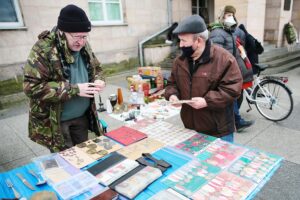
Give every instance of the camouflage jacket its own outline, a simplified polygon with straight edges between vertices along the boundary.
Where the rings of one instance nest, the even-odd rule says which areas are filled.
[[[60,116],[63,109],[63,102],[68,101],[71,97],[76,96],[79,91],[78,87],[75,85],[69,84],[68,78],[70,71],[69,64],[74,62],[74,59],[70,51],[67,46],[67,42],[64,35],[60,36],[57,29],[55,28],[51,31],[44,31],[39,35],[39,39],[32,48],[24,68],[24,80],[23,87],[25,94],[30,98],[29,123],[29,137],[34,141],[46,147],[55,152],[63,150],[65,147],[64,139],[60,129]],[[88,63],[87,67],[89,78],[89,82],[93,82],[97,79],[104,80],[102,73],[102,69],[99,62],[92,51],[88,43],[81,49],[81,53]],[[90,108],[87,114],[89,118],[90,128],[99,133],[99,128],[97,118],[96,108],[93,100],[91,100]]]

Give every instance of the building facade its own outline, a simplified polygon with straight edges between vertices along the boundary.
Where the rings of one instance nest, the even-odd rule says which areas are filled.
[[[96,55],[102,63],[113,63],[132,58],[138,58],[138,42],[168,26],[175,21],[179,21],[184,17],[193,14],[199,14],[204,17],[206,22],[210,23],[216,20],[220,9],[227,4],[235,6],[237,10],[237,16],[239,23],[243,23],[251,33],[261,41],[267,41],[282,47],[282,30],[285,23],[291,21],[295,24],[296,28],[300,26],[300,19],[299,12],[300,6],[298,1],[288,0],[230,0],[226,1],[218,0],[76,0],[72,1],[66,0],[50,0],[46,1],[42,0],[2,0],[0,7],[0,80],[11,78],[16,74],[22,74],[21,68],[25,62],[30,50],[32,46],[37,40],[39,33],[45,30],[51,30],[56,24],[60,9],[70,3],[74,4],[84,9],[92,22],[92,30],[90,33],[89,40]]]

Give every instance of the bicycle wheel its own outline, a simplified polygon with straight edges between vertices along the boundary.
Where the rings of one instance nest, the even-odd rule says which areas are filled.
[[[254,101],[257,109],[262,116],[269,120],[274,121],[280,121],[286,119],[291,113],[293,109],[293,100],[291,91],[282,83],[278,81],[274,80],[270,80],[266,79],[268,80],[263,80],[260,84],[255,87],[253,94]]]

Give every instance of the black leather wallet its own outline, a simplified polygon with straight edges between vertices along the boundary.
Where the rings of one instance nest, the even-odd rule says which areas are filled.
[[[111,155],[103,160],[87,169],[91,174],[95,176],[99,174],[105,170],[125,159],[126,159],[126,157],[122,155],[115,152],[114,151]]]

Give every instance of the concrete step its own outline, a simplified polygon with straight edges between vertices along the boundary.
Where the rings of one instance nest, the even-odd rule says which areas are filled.
[[[266,63],[264,62],[269,62],[279,59],[283,58],[297,54],[299,54],[300,53],[300,49],[297,49],[292,52],[288,52],[287,49],[279,49],[277,50],[277,49],[270,52],[271,53],[266,53],[265,55],[265,53],[259,56],[259,62]]]
[[[261,57],[266,57],[276,54],[284,53],[288,52],[287,48],[274,48],[272,49],[266,50],[263,52],[264,53],[259,56]]]
[[[268,52],[268,51],[276,48],[276,45],[274,44],[269,44],[265,42],[264,42],[263,46],[264,48],[264,52]]]
[[[276,67],[271,67],[262,72],[263,76],[264,75],[276,74],[285,72],[289,71],[298,67],[300,67],[300,59],[297,59],[297,60],[290,62],[287,63],[283,65]]]
[[[281,66],[297,60],[300,60],[300,51],[296,52],[298,53],[294,53],[290,55],[285,56],[282,58],[281,58],[267,62],[264,63],[268,64],[271,67],[279,67]]]

